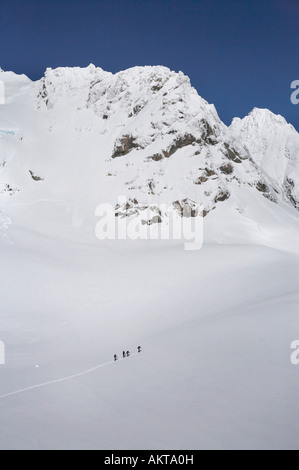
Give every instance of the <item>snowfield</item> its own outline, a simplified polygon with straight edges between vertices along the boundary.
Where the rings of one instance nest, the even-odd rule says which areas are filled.
[[[203,449],[299,449],[299,366],[291,365],[291,343],[299,337],[299,246],[298,187],[299,135],[284,119],[265,110],[256,110],[243,120],[235,120],[229,129],[220,121],[214,107],[198,96],[186,76],[161,68],[137,68],[113,75],[91,66],[86,69],[48,70],[44,78],[36,83],[10,72],[0,72],[6,86],[7,100],[0,110],[0,340],[5,344],[6,364],[0,368],[0,449],[116,449],[190,450]],[[141,205],[163,202],[170,204],[185,198],[204,204],[204,249],[186,252],[182,241],[97,240],[95,234],[97,204],[114,202],[119,195],[126,195]],[[113,355],[129,349],[132,357],[113,362]]]
[[[299,265],[297,256],[264,247],[207,245],[200,252],[185,252],[181,246],[135,246],[133,242],[117,242],[91,247],[60,243],[33,236],[34,245],[1,246],[1,337],[7,348],[7,366],[1,369],[0,395],[77,374],[99,365],[103,367],[83,375],[0,399],[1,427],[0,448],[5,449],[188,449],[297,448],[299,411],[297,400],[299,381],[299,369],[290,364],[290,343],[298,337],[299,323],[297,308],[299,299],[298,286]],[[135,353],[140,342],[143,348],[142,354],[113,363],[113,354],[128,348]]]

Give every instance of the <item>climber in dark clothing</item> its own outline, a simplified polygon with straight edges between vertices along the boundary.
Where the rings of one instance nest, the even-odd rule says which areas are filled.
[[[126,353],[127,352],[123,351],[123,358],[126,358]]]
[[[138,349],[138,353],[140,353],[142,350],[141,346],[137,346],[139,347],[136,349]]]
[[[129,357],[130,357],[130,351],[127,351],[126,356]]]
[[[114,358],[115,363],[118,359],[118,357],[115,353]]]

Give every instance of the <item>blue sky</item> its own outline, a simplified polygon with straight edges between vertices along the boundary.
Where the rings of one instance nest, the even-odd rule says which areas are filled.
[[[255,107],[265,107],[285,116],[299,131],[299,106],[290,104],[291,82],[299,79],[298,57],[299,45],[299,0],[0,0],[0,66],[5,70],[12,70],[18,73],[24,73],[34,80],[42,76],[46,67],[69,66],[86,66],[91,63],[113,72],[137,65],[164,65],[174,70],[181,70],[190,77],[193,85],[204,98],[215,105],[221,118],[228,124],[234,116],[243,117]]]

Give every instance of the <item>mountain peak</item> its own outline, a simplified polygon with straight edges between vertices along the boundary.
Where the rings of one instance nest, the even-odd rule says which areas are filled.
[[[255,107],[249,114],[249,116],[258,121],[263,122],[267,121],[272,123],[283,124],[288,124],[286,120],[283,116],[275,114],[275,113],[266,108],[259,108]]]
[[[31,79],[24,74],[18,74],[12,71],[8,71],[4,70],[0,67],[1,79],[2,81],[7,82],[11,82],[22,81],[31,82]]]
[[[231,126],[232,127],[241,123],[244,127],[244,122],[251,126],[255,125],[258,126],[268,124],[268,125],[283,124],[289,125],[284,117],[276,114],[266,108],[261,108],[255,107],[249,114],[242,119],[238,117],[233,119]]]
[[[121,195],[126,195],[129,201],[135,201],[130,210],[134,212],[156,202],[177,206],[186,200],[202,204],[205,216],[228,206],[234,215],[242,213],[248,204],[255,204],[267,211],[271,203],[281,207],[292,206],[299,209],[299,135],[284,119],[268,110],[255,108],[245,119],[235,119],[229,128],[222,123],[214,106],[203,99],[191,85],[190,79],[181,72],[175,72],[163,66],[135,67],[113,74],[91,64],[85,68],[73,67],[48,68],[40,81],[22,87],[11,78],[14,106],[8,107],[0,142],[0,198],[33,204],[37,200],[55,200],[72,201],[74,213],[94,208],[101,202],[113,203]],[[12,134],[6,130],[19,129]],[[19,153],[23,158],[16,158]]]
[[[253,108],[255,109],[243,119],[235,118],[230,127],[230,131],[235,139],[243,144],[253,160],[269,177],[287,190],[288,198],[294,206],[299,208],[299,135],[293,126],[286,121],[284,117],[277,115],[266,109]]]

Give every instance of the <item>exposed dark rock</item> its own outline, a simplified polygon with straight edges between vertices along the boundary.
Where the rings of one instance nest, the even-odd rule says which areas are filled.
[[[199,185],[208,181],[209,178],[213,176],[217,176],[217,173],[213,170],[205,167],[204,174],[198,178],[195,182],[195,184]]]
[[[270,192],[269,188],[266,184],[262,182],[258,182],[256,185],[257,190],[264,193],[268,193]]]
[[[223,165],[220,167],[221,172],[227,175],[229,175],[233,173],[234,172],[234,168],[232,164],[228,163],[229,164]]]
[[[37,182],[44,181],[44,178],[39,177],[34,174],[30,169],[29,172],[33,180]]]
[[[155,84],[152,88],[151,87],[152,91],[156,92],[160,91],[163,87],[164,86],[160,83],[156,85]]]
[[[45,78],[43,78],[41,82],[42,84],[42,86],[38,96],[42,98],[42,99],[46,99],[48,97],[48,93],[45,81]]]
[[[215,203],[219,202],[223,202],[227,200],[228,198],[229,200],[230,194],[228,191],[220,191],[218,195],[215,197],[214,201]]]
[[[143,106],[141,105],[136,105],[133,109],[133,113],[136,115],[140,114],[139,113],[143,108]]]
[[[208,178],[204,176],[199,177],[197,180],[196,180],[194,184],[201,185],[203,183],[207,182],[208,180]]]
[[[217,142],[217,138],[215,134],[215,131],[208,122],[207,120],[203,119],[202,118],[201,122],[203,126],[203,133],[202,138],[204,142],[211,145],[215,145]]]
[[[155,193],[155,184],[153,180],[150,180],[148,183],[149,191],[150,189],[150,194],[154,195]]]
[[[283,186],[284,188],[287,200],[298,210],[299,210],[299,201],[296,197],[294,193],[295,185],[294,181],[290,178],[286,178],[286,179]]]
[[[242,160],[240,155],[238,151],[234,149],[231,148],[229,144],[225,142],[224,144],[225,148],[226,149],[224,153],[226,157],[236,163],[242,163]]]
[[[186,199],[179,201],[175,201],[173,204],[174,207],[181,216],[182,217],[189,217],[193,218],[198,216],[199,214],[199,209],[198,204],[195,203],[195,202],[188,199]]]
[[[150,158],[150,159],[157,162],[157,161],[161,161],[163,159],[163,155],[159,154],[155,154],[151,157]]]
[[[121,207],[118,203],[115,208],[115,216],[124,218],[139,214],[139,212],[145,209],[144,207],[139,206],[138,201],[135,199],[130,199],[122,206]]]
[[[264,197],[272,202],[277,203],[277,201],[273,194],[269,193],[264,193],[263,195]]]
[[[153,156],[149,157],[151,160],[158,161],[162,160],[164,158],[170,158],[176,151],[180,149],[198,142],[194,136],[190,134],[185,134],[184,136],[180,137],[177,138],[173,143],[168,150],[162,150],[162,154],[154,154]],[[177,132],[176,131],[171,131],[167,133],[169,134],[173,134]]]
[[[0,191],[0,193],[7,193],[11,196],[12,196],[18,192],[20,192],[20,190],[16,188],[12,188],[9,184],[5,184],[5,185],[2,191]]]
[[[151,220],[145,221],[147,220],[143,220],[141,221],[142,225],[146,225],[150,226],[156,224],[161,224],[162,222],[162,217],[160,215],[156,215],[158,216],[154,216]]]
[[[205,175],[206,173],[207,177],[211,177],[216,175],[216,172],[215,171],[208,168],[205,168]]]
[[[134,107],[132,112],[129,115],[130,118],[139,114],[146,105],[148,103],[144,103],[142,104],[138,104]]]
[[[135,148],[140,148],[140,144],[136,143],[136,138],[135,138],[131,135],[124,135],[115,145],[114,154],[113,152],[112,158],[115,158],[127,155],[129,152]]]
[[[197,141],[195,137],[193,135],[189,134],[185,134],[185,135],[176,139],[169,149],[170,150],[163,151],[164,157],[168,158],[173,155],[176,151],[187,146],[191,145]]]

